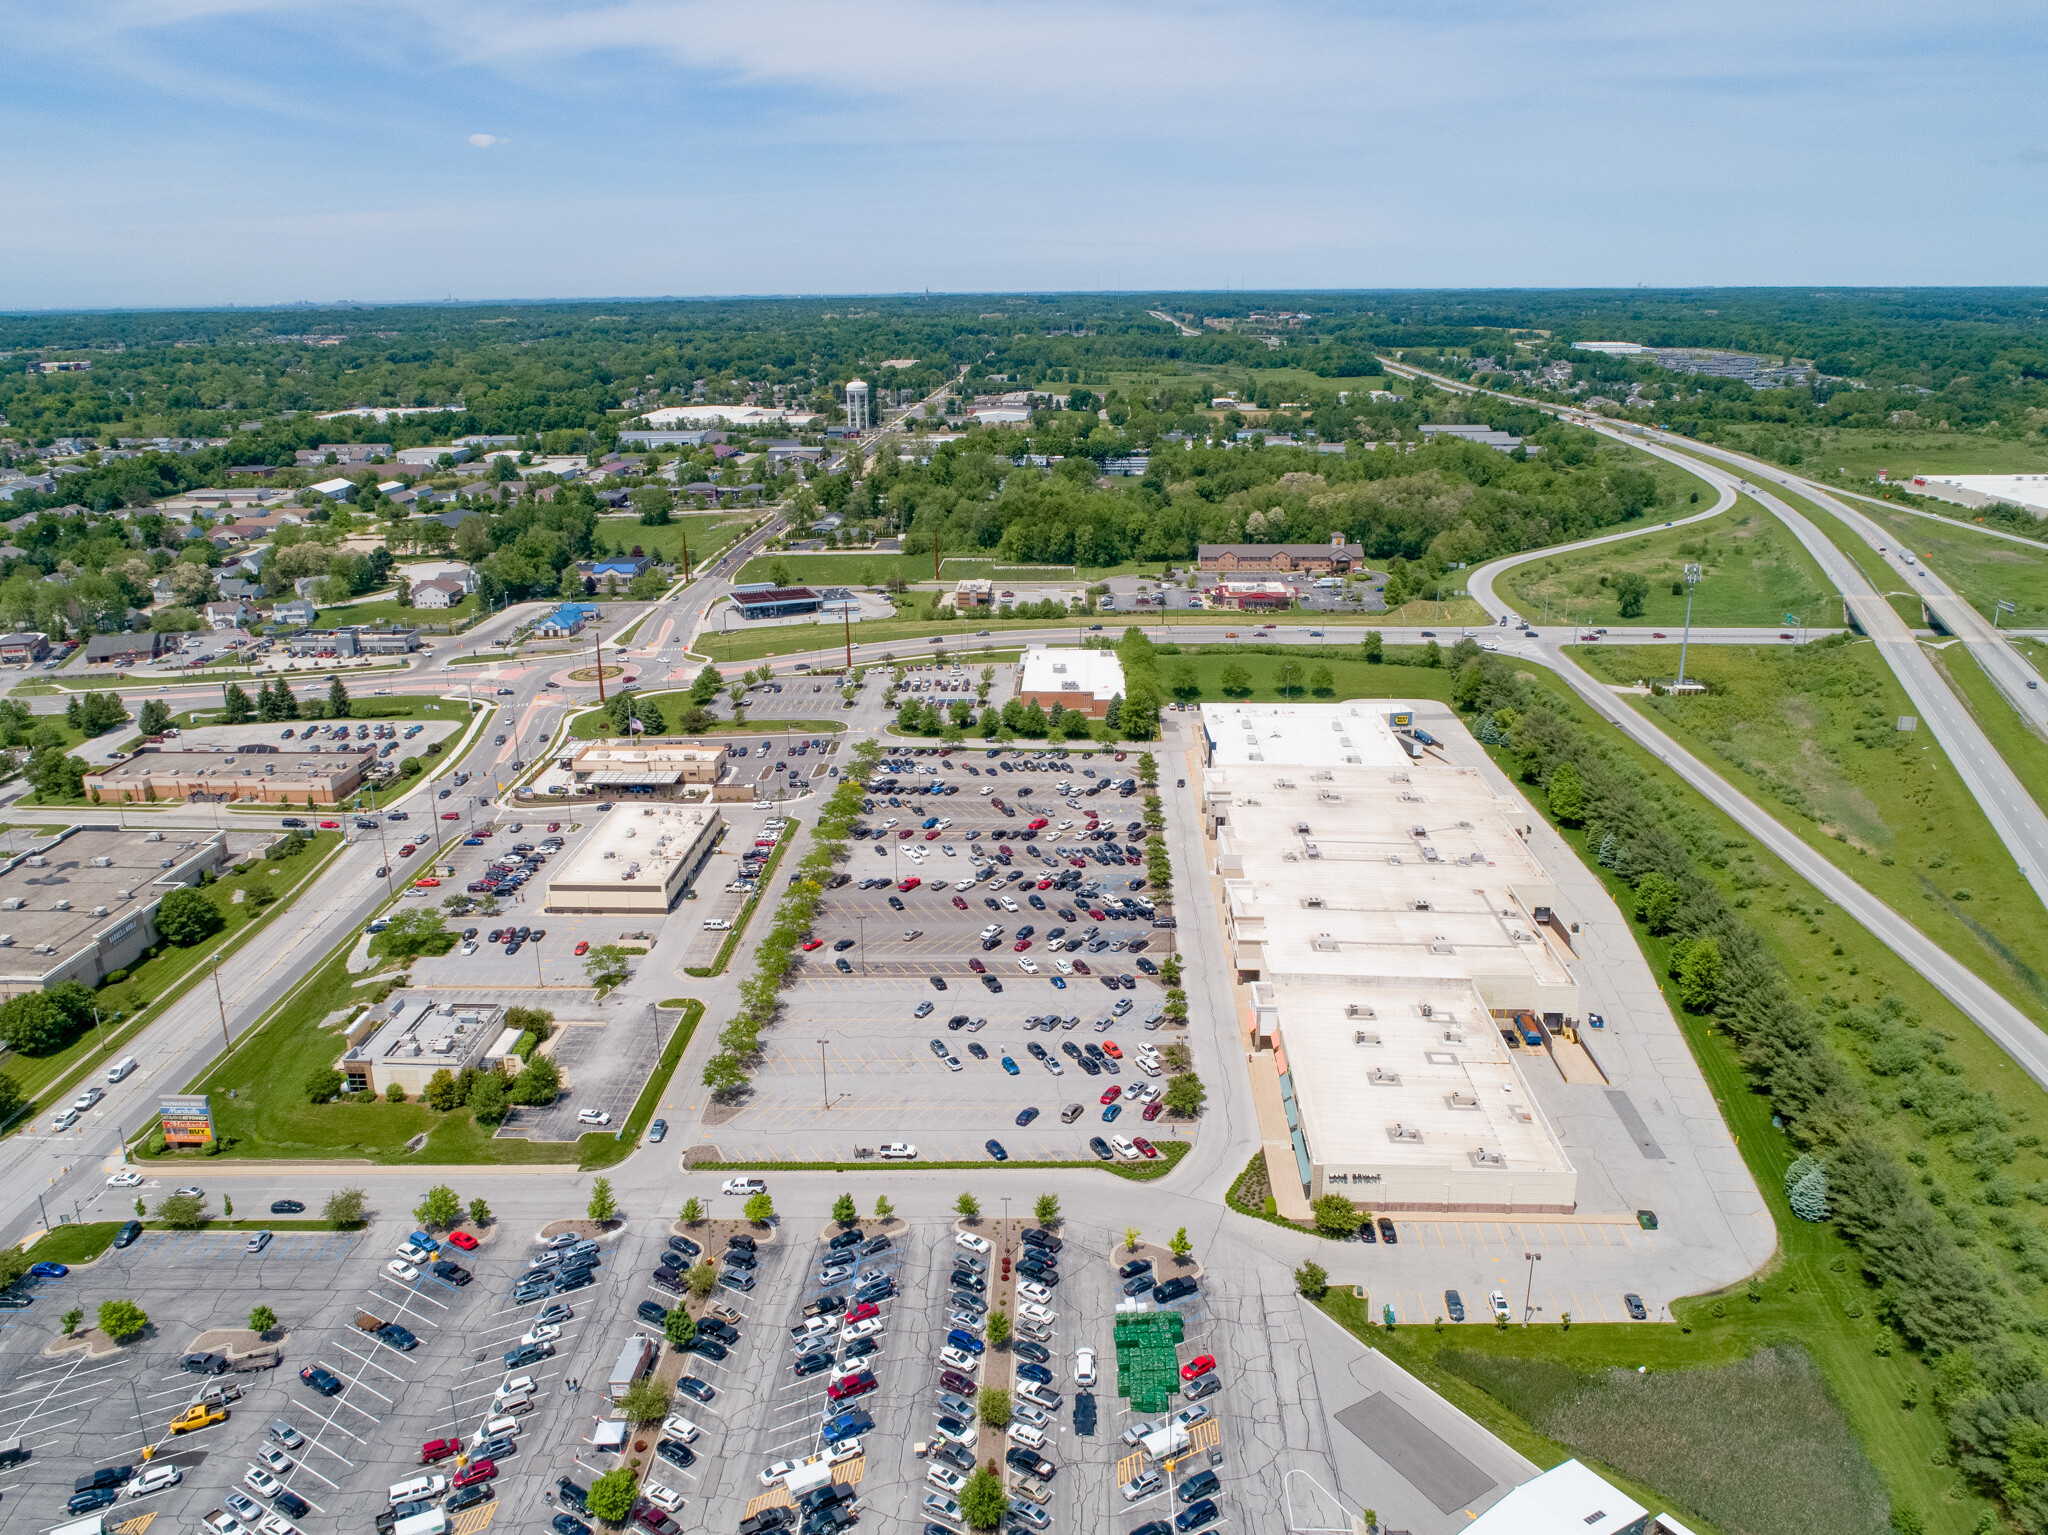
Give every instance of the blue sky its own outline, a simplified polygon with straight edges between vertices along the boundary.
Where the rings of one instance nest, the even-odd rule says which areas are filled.
[[[704,3],[700,0],[386,0],[68,0],[0,9],[0,308],[719,293],[1135,288],[2040,283],[2048,221],[2048,125],[2037,86],[2048,55],[2038,0],[1569,3],[1432,0],[1345,4],[1113,0]]]

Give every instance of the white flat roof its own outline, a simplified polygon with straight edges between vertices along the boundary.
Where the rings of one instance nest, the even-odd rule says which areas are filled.
[[[1407,706],[1382,700],[1328,704],[1202,704],[1201,719],[1212,750],[1212,762],[1218,766],[1285,765],[1300,767],[1406,767],[1409,759],[1388,722],[1388,715]]]
[[[2048,474],[1976,475],[1931,475],[1920,476],[1932,483],[1952,486],[1996,498],[2012,501],[2038,511],[2048,512]]]
[[[1573,1458],[1514,1489],[1466,1527],[1468,1535],[1615,1535],[1646,1516],[1648,1510]]]
[[[710,804],[638,803],[628,800],[602,816],[564,869],[551,875],[549,886],[639,883],[660,886],[666,883],[676,863],[688,853],[707,818],[717,814]]]
[[[1124,678],[1120,660],[1112,651],[1087,649],[1060,649],[1038,647],[1027,649],[1019,663],[1019,692],[1059,694],[1066,691],[1082,696],[1110,699],[1124,692]]]

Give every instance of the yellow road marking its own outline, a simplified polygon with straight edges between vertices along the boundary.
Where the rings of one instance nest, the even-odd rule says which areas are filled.
[[[143,1535],[155,1518],[157,1513],[153,1510],[137,1517],[126,1520],[111,1526],[117,1535]]]
[[[462,1511],[456,1518],[451,1527],[452,1535],[479,1535],[493,1519],[500,1506],[498,1499],[494,1498],[472,1509]]]

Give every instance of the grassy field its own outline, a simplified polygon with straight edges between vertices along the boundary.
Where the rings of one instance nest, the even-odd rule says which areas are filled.
[[[2039,902],[2016,873],[2009,855],[1930,732],[1898,733],[1894,722],[1915,710],[1869,641],[1792,647],[1699,647],[1688,669],[1712,690],[1703,698],[1630,698],[1703,759],[1720,763],[1753,800],[2038,1019],[2048,1022],[2048,931],[2040,922]],[[1627,647],[1601,653],[1596,646],[1579,652],[1582,663],[1609,681],[1632,682],[1655,667],[1656,653]]]
[[[732,544],[760,519],[759,515],[736,517],[729,512],[699,514],[680,514],[666,526],[645,526],[632,519],[605,518],[598,523],[597,535],[608,545],[629,550],[637,546],[647,554],[671,563],[678,560],[686,540],[694,569]]]
[[[1367,663],[1356,645],[1326,647],[1286,647],[1286,654],[1247,653],[1220,646],[1205,646],[1158,658],[1158,672],[1169,699],[1192,703],[1282,699],[1279,674],[1282,665],[1298,665],[1302,676],[1284,696],[1307,701],[1335,701],[1364,698],[1421,698],[1448,702],[1452,675],[1445,669],[1403,664]],[[1249,680],[1248,690],[1225,691],[1223,673],[1233,666],[1243,669]],[[1422,647],[1392,646],[1384,654],[1396,661],[1421,660]],[[1329,668],[1333,686],[1321,694],[1310,689],[1309,681],[1319,666]]]
[[[1530,562],[1506,572],[1497,585],[1524,618],[1595,625],[1633,624],[1678,631],[1687,611],[1682,579],[1686,563],[1699,563],[1704,573],[1693,594],[1692,621],[1697,626],[1778,625],[1786,613],[1798,613],[1808,624],[1832,626],[1840,622],[1839,598],[1813,558],[1777,519],[1744,496],[1727,513],[1704,524],[1644,533],[1641,537]],[[1643,614],[1623,620],[1613,582],[1626,573],[1642,574],[1650,587]]]
[[[2048,451],[2040,443],[2005,441],[1967,433],[1920,431],[1891,428],[1880,430],[1829,428],[1807,436],[1811,444],[1803,470],[1816,473],[1841,468],[1857,480],[1871,479],[1882,468],[1895,480],[1921,475],[2035,473],[2048,472]]]
[[[1255,615],[1192,610],[1101,613],[1049,620],[982,617],[960,620],[877,620],[853,625],[856,664],[875,664],[877,647],[899,647],[905,659],[936,636],[951,650],[963,652],[1032,640],[1046,644],[1081,639],[1097,625],[1104,634],[1117,634],[1134,622],[1148,630],[1207,630],[1201,637],[1219,639],[1229,631],[1248,637],[1264,620]],[[1460,626],[1486,627],[1492,623],[1478,603],[1462,597],[1441,603],[1418,599],[1388,613],[1352,615],[1299,612],[1277,615],[1271,621],[1289,626],[1353,629],[1441,625],[1450,640]],[[695,651],[719,662],[742,662],[829,649],[840,631],[829,623],[732,630],[728,635],[709,628],[696,640]]]
[[[847,728],[841,722],[824,719],[797,719],[763,718],[736,723],[729,719],[718,720],[704,731],[690,733],[693,739],[698,736],[757,736],[837,733]],[[570,730],[571,738],[583,740],[596,740],[613,736],[609,713],[593,709],[574,717]],[[660,707],[665,722],[672,725],[691,697],[686,689],[639,695]],[[722,692],[716,701],[717,707],[730,711],[731,705]]]
[[[306,850],[286,862],[257,860],[245,874],[232,874],[205,888],[224,918],[225,926],[211,938],[189,947],[166,946],[131,970],[123,980],[101,987],[96,997],[103,1028],[88,1029],[64,1049],[42,1057],[10,1053],[4,1072],[18,1084],[25,1100],[46,1108],[58,1106],[87,1073],[118,1057],[124,1046],[201,976],[211,954],[231,951],[281,917],[340,840],[340,834],[314,832]],[[251,904],[245,893],[255,888],[271,892],[277,898],[263,909]],[[19,1123],[33,1125],[33,1113]]]
[[[1939,522],[1900,511],[1882,511],[1863,504],[1862,509],[1894,536],[1893,548],[1909,549],[1988,619],[1997,600],[2016,602],[2018,611],[2000,620],[2005,626],[2038,627],[2048,624],[2048,553],[1951,523]]]
[[[431,628],[463,623],[477,616],[483,599],[473,593],[465,596],[461,602],[446,608],[425,608],[402,605],[393,599],[320,608],[316,624],[326,626],[337,625],[420,627]]]

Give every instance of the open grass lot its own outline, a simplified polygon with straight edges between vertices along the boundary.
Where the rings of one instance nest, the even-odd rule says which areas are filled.
[[[1755,801],[2039,1020],[2048,1021],[2048,940],[2035,898],[1930,731],[1900,734],[1894,723],[1913,708],[1869,641],[1843,640],[1796,647],[1700,647],[1688,669],[1712,689],[1694,698],[1630,698],[1703,759],[1722,763]],[[1588,646],[1581,662],[1610,681],[1631,682],[1655,668],[1653,653],[1623,647],[1603,654]]]
[[[1931,658],[1969,710],[1994,747],[2034,799],[2048,810],[2048,744],[2030,727],[1987,676],[1973,654],[1958,642],[1926,646]]]
[[[1356,643],[1336,646],[1272,647],[1280,653],[1241,650],[1223,644],[1197,647],[1158,657],[1158,673],[1170,699],[1192,704],[1289,698],[1322,702],[1364,698],[1424,698],[1448,702],[1453,674],[1442,668],[1400,662],[1421,662],[1423,647],[1389,646],[1384,652],[1390,661],[1374,664],[1364,660]],[[1329,669],[1331,687],[1318,693],[1309,685],[1319,667]],[[1233,667],[1241,669],[1247,679],[1240,688],[1227,688],[1224,674]],[[1281,667],[1297,666],[1300,676],[1289,680],[1283,693]]]
[[[461,602],[447,608],[424,608],[402,605],[394,599],[364,602],[321,608],[315,624],[322,626],[343,625],[417,627],[429,629],[444,629],[451,624],[461,624],[475,618],[481,610],[481,597],[473,593],[465,596]]]
[[[1645,532],[1641,537],[1530,562],[1506,572],[1498,585],[1523,617],[1535,622],[1575,622],[1585,625],[1646,625],[1676,632],[1686,619],[1683,570],[1688,562],[1702,565],[1703,575],[1693,595],[1692,617],[1694,625],[1779,625],[1786,613],[1796,613],[1810,625],[1834,625],[1841,619],[1839,598],[1814,560],[1783,525],[1746,497],[1717,519],[1687,527]],[[1648,580],[1648,601],[1641,616],[1623,619],[1613,582],[1626,573],[1639,573]]]
[[[46,1232],[27,1249],[26,1256],[33,1262],[89,1263],[107,1251],[124,1222],[104,1221],[61,1225]],[[342,1226],[332,1221],[313,1219],[263,1218],[205,1220],[201,1229],[214,1230],[327,1231],[362,1229],[360,1225]],[[143,1220],[145,1231],[171,1230],[153,1220]]]
[[[210,955],[229,951],[281,918],[306,883],[340,844],[340,833],[314,832],[305,850],[286,860],[256,860],[246,873],[230,875],[204,888],[226,923],[211,939],[183,948],[168,944],[130,971],[125,979],[99,988],[97,999],[104,1031],[88,1029],[62,1050],[40,1057],[10,1052],[4,1070],[18,1085],[26,1102],[54,1108],[88,1072],[119,1056],[127,1043],[203,974]],[[258,907],[247,893],[260,890],[275,898]]]
[[[637,545],[647,554],[669,562],[678,561],[686,540],[694,569],[732,544],[760,519],[760,514],[736,516],[728,511],[702,514],[680,513],[667,525],[643,526],[636,519],[606,518],[598,523],[598,534],[607,545],[630,550]]]
[[[691,740],[701,736],[728,737],[838,733],[846,728],[842,722],[823,719],[764,718],[737,722],[730,719],[720,719],[703,731],[690,733]],[[570,728],[572,738],[582,740],[614,738],[609,712],[593,709],[575,717]],[[640,695],[661,709],[665,722],[672,723],[687,706],[690,696],[686,689]],[[722,692],[716,701],[717,707],[730,710],[731,706]],[[634,738],[642,742],[665,737],[642,735]]]
[[[1863,503],[1860,508],[1890,532],[1896,541],[1890,547],[1909,549],[1988,619],[1997,600],[2016,602],[2018,611],[2000,620],[2005,626],[2038,627],[2048,623],[2048,552],[1998,538],[1955,523],[1937,521],[1900,511],[1884,511]]]
[[[1895,481],[1915,475],[2035,473],[2048,472],[2048,451],[2039,442],[2011,441],[1968,433],[1892,429],[1875,430],[1831,428],[1804,435],[1810,443],[1802,470],[1816,474],[1842,468],[1853,480],[1872,480],[1881,468]]]

